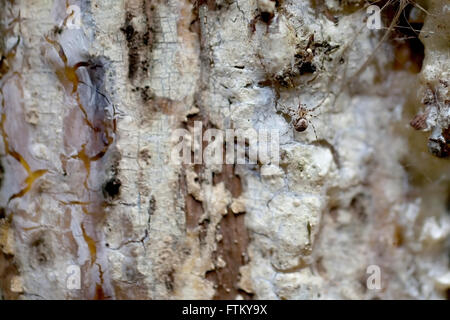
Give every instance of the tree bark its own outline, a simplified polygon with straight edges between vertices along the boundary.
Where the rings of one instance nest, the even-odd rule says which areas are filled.
[[[365,1],[309,0],[142,0],[16,1],[0,0],[1,35],[0,96],[1,100],[0,145],[2,173],[0,195],[0,297],[7,299],[432,299],[448,298],[450,283],[449,259],[450,103],[448,90],[449,10],[445,0],[411,1],[385,1],[381,16],[384,28],[377,30],[368,28]],[[279,161],[270,157],[251,164],[228,163],[214,164],[201,160],[178,164],[172,160],[177,142],[172,133],[183,128],[183,142],[190,141],[192,160],[208,146],[204,133],[208,130],[275,130],[279,135]],[[247,152],[259,142],[249,138]],[[224,151],[230,146],[215,140]]]

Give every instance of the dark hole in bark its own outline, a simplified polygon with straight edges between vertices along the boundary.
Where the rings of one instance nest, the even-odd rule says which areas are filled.
[[[316,67],[310,62],[304,62],[299,67],[299,71],[301,76],[302,75],[306,73],[314,73],[316,71]]]
[[[273,17],[273,14],[268,12],[261,12],[260,17],[261,15],[261,20],[266,23],[269,24],[271,21]]]
[[[116,178],[112,178],[108,182],[107,181],[103,187],[103,192],[105,197],[108,196],[112,198],[113,198],[119,195],[120,192],[121,182],[120,180]]]

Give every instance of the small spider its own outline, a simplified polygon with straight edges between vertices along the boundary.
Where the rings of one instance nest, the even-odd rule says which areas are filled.
[[[311,123],[316,139],[318,139],[315,127],[313,124],[307,117],[312,116],[312,117],[316,117],[317,116],[311,114],[311,112],[315,110],[318,106],[317,106],[312,109],[307,109],[305,104],[299,103],[297,110],[295,111],[291,108],[287,108],[287,107],[281,104],[283,106],[288,110],[292,118],[292,121],[294,129],[298,132],[302,132],[306,130]]]
[[[318,140],[317,135],[315,127],[312,122],[308,119],[307,120],[307,116],[313,116],[310,112],[314,110],[309,110],[307,109],[305,104],[303,104],[299,103],[297,114],[296,118],[294,118],[294,127],[297,132],[301,132],[305,131],[308,127],[308,124],[311,124],[312,127],[316,138]]]

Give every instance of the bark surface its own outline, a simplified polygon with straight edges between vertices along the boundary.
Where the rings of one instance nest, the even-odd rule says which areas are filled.
[[[447,299],[450,286],[449,255],[450,211],[450,113],[449,80],[450,7],[445,0],[411,1],[379,1],[383,29],[368,29],[365,1],[312,0],[308,1],[280,0],[67,0],[0,0],[1,37],[0,92],[1,107],[0,136],[1,176],[0,203],[0,298],[12,299]],[[208,130],[279,130],[279,163],[269,157],[252,164],[174,163],[171,156],[178,142],[172,135],[178,129],[184,129],[184,141],[192,141],[192,158],[209,144],[196,136],[198,125],[202,134]],[[370,285],[372,270],[380,270],[380,287]],[[257,141],[250,136],[245,154]],[[215,140],[221,150],[229,147],[222,141]]]

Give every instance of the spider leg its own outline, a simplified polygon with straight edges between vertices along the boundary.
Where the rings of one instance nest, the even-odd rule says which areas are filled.
[[[277,100],[276,105],[280,104],[279,105],[280,105],[286,109],[288,113],[291,118],[295,118],[297,114],[296,112],[291,109],[293,108],[288,107],[285,105],[281,103],[279,103]],[[292,124],[292,121],[291,122]]]
[[[309,120],[307,120],[309,124],[311,124],[312,127],[317,141],[318,140],[319,140],[317,135],[315,127],[312,122],[308,119]]]
[[[308,113],[309,116],[314,118],[318,118],[318,115],[315,115],[311,113]]]
[[[317,105],[307,111],[312,111],[310,112],[314,111],[322,105],[329,96],[330,95],[330,91]]]
[[[289,108],[283,104],[277,101],[276,100],[276,105],[278,105],[278,104],[285,108],[289,110]]]

